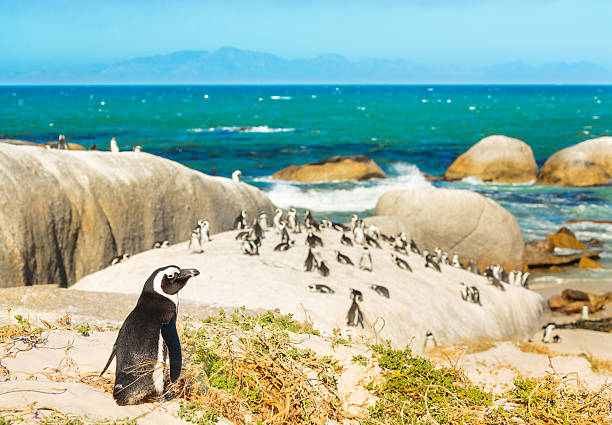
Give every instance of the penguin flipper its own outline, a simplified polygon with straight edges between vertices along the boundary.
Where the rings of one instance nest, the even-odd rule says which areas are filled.
[[[171,382],[175,382],[180,377],[182,366],[182,355],[180,341],[176,327],[176,313],[167,324],[162,324],[161,329],[161,335],[168,349],[168,354],[170,366],[170,378]]]
[[[113,359],[116,355],[116,347],[114,346],[113,345],[113,349],[107,362],[105,366],[100,374],[100,376],[102,376],[108,368]]]

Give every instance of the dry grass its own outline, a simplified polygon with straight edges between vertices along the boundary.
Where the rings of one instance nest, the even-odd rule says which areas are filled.
[[[520,351],[527,353],[531,353],[552,356],[558,355],[559,354],[551,350],[545,345],[537,343],[525,341],[515,341],[516,346],[518,347]]]
[[[591,353],[587,353],[580,356],[583,357],[589,362],[593,371],[597,373],[607,373],[612,374],[612,360],[606,360],[600,359],[593,357]]]

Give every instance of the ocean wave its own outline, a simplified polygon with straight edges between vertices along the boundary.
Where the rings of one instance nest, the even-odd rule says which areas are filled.
[[[490,182],[486,182],[481,180],[476,177],[472,176],[468,176],[460,180],[461,183],[472,185],[479,185],[496,187],[507,186],[531,186],[535,185],[536,181],[535,179],[528,182],[520,183],[508,183]]]
[[[273,182],[266,192],[273,203],[279,207],[284,208],[292,207],[309,209],[315,212],[361,212],[373,209],[381,195],[386,192],[392,190],[428,189],[434,186],[425,179],[420,171],[415,165],[399,163],[391,167],[391,172],[394,177],[374,181],[362,182],[355,181],[351,182],[319,184],[312,185],[275,181],[268,177],[259,178],[260,181]]]
[[[293,98],[290,96],[283,96],[273,95],[275,96],[270,96],[270,99],[273,100],[289,100]]]
[[[186,130],[189,132],[193,132],[197,133],[201,132],[226,133],[232,133],[236,132],[243,133],[274,133],[293,132],[297,129],[293,128],[275,128],[267,126],[228,126],[224,127],[213,127],[205,129],[203,128],[191,128]]]

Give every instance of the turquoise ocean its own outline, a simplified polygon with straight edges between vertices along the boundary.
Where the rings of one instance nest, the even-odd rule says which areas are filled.
[[[68,141],[107,150],[110,138],[115,136],[122,150],[141,145],[145,151],[171,159],[206,173],[229,177],[234,169],[241,169],[245,181],[263,189],[277,206],[311,209],[315,215],[345,220],[354,212],[364,216],[371,214],[379,196],[387,190],[439,186],[469,189],[494,199],[516,216],[526,241],[544,237],[558,230],[568,218],[612,219],[612,186],[581,189],[539,186],[534,184],[510,185],[483,183],[473,179],[451,183],[429,183],[418,172],[441,175],[456,157],[482,138],[496,133],[523,140],[530,145],[540,166],[556,151],[588,139],[612,135],[612,86],[555,86],[349,85],[263,86],[0,86],[0,138],[12,138],[40,142],[57,140],[58,133],[66,134]],[[384,180],[318,184],[278,183],[270,178],[274,172],[289,165],[321,160],[330,156],[364,154],[374,159],[392,178]],[[584,270],[537,276],[534,284],[552,287],[560,284],[612,291],[612,224],[577,223],[566,225],[582,239],[598,238],[608,242],[600,262],[605,270]]]

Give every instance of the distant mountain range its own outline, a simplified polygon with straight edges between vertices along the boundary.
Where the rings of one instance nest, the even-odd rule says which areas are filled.
[[[183,83],[280,83],[480,83],[612,83],[612,74],[605,68],[589,62],[567,63],[563,62],[547,64],[542,66],[530,66],[517,62],[478,68],[465,68],[453,66],[431,66],[418,64],[403,60],[370,59],[351,61],[340,55],[334,54],[320,55],[313,59],[289,60],[271,54],[226,47],[213,51],[180,51],[165,55],[146,56],[112,63],[68,68],[57,71],[34,70],[9,72],[0,70],[0,83],[7,84],[83,83],[102,84],[125,83]]]

